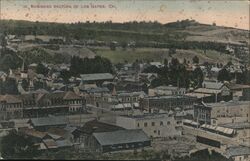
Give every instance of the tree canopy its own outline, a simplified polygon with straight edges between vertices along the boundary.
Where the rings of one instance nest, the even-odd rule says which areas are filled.
[[[11,131],[10,133],[2,138],[0,146],[1,146],[0,151],[1,149],[1,154],[4,159],[32,159],[38,154],[38,150],[37,149],[33,144],[30,139],[26,138],[22,136],[17,132],[15,131]]]

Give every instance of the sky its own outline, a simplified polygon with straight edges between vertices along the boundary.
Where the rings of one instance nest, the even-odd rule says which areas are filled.
[[[216,0],[209,1],[201,0],[158,0],[153,1],[147,0],[118,0],[114,1],[110,0],[91,0],[93,1],[85,0],[1,0],[1,19],[25,20],[34,21],[62,22],[69,23],[73,22],[98,21],[108,21],[110,20],[114,22],[141,21],[157,21],[163,23],[173,22],[178,20],[193,19],[201,23],[211,24],[214,22],[219,26],[224,26],[240,28],[249,30],[249,14],[250,1],[246,0],[226,0],[228,1]]]

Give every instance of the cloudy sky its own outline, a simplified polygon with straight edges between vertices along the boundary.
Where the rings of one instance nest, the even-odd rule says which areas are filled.
[[[218,25],[223,26],[227,26],[245,29],[249,29],[249,6],[250,4],[248,0],[233,0],[221,1],[217,0],[207,1],[204,0],[200,1],[196,0],[168,0],[162,1],[158,0],[154,1],[146,0],[119,0],[115,1],[109,0],[98,0],[94,1],[82,0],[1,0],[1,19],[15,19],[37,21],[62,22],[70,23],[69,22],[101,21],[106,21],[110,20],[114,22],[139,21],[158,21],[162,23],[166,23],[186,19],[194,19],[202,23],[212,24],[214,22]]]

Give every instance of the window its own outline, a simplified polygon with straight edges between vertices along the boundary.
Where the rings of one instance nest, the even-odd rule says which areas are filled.
[[[147,122],[145,122],[144,125],[144,127],[147,127]]]
[[[160,130],[158,130],[158,135],[160,135]]]
[[[140,124],[138,122],[137,127],[140,127]]]
[[[155,122],[152,122],[151,125],[154,126],[155,126]]]
[[[160,126],[163,126],[163,121],[161,121],[160,124]]]
[[[156,129],[155,131],[154,129],[154,133],[157,133]]]
[[[169,122],[168,120],[167,125],[170,125],[170,121]]]

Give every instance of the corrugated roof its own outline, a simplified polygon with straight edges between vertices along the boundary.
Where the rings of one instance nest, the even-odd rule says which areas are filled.
[[[241,156],[246,155],[250,155],[250,147],[238,146],[236,147],[231,147],[226,150],[226,156],[230,157]]]
[[[104,80],[113,79],[114,77],[112,74],[108,73],[96,73],[94,74],[83,74],[81,75],[81,79],[84,81],[99,80]]]
[[[56,116],[58,117],[52,116],[54,117],[45,117],[35,118],[31,118],[31,121],[33,125],[37,127],[40,126],[46,126],[61,125],[65,125],[67,124],[67,120],[66,117],[62,116]]]
[[[127,143],[141,142],[150,141],[149,137],[140,129],[131,129],[129,130],[121,130],[112,132],[94,133],[93,135],[102,146],[107,145],[113,145]]]

